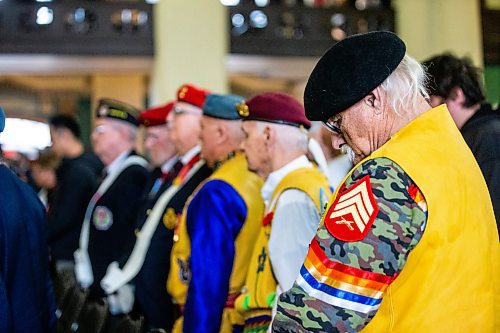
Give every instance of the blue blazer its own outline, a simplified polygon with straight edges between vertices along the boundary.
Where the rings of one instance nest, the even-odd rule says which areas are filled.
[[[56,321],[55,312],[55,299],[48,269],[47,223],[44,207],[33,190],[19,179],[4,165],[0,165],[0,308],[0,333],[36,333],[55,332]]]

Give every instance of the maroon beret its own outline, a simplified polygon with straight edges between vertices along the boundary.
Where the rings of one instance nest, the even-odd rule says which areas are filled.
[[[311,125],[311,122],[306,118],[304,108],[295,98],[286,94],[277,92],[270,92],[257,95],[237,106],[240,117],[244,120],[253,120],[290,125],[298,127],[303,126],[308,129]]]
[[[205,101],[206,97],[210,92],[209,91],[195,86],[190,84],[185,84],[178,88],[177,95],[177,101],[182,102],[188,103],[197,107],[201,109]]]
[[[166,118],[172,109],[175,102],[169,102],[167,104],[147,109],[140,113],[139,118],[139,123],[147,127],[162,125],[166,124]]]

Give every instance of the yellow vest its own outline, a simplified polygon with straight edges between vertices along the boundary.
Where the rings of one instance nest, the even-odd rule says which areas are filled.
[[[232,294],[240,291],[244,283],[253,247],[252,245],[259,232],[264,208],[264,203],[261,196],[261,188],[264,182],[256,174],[248,170],[245,156],[241,153],[237,153],[236,156],[230,159],[219,167],[206,181],[217,179],[224,181],[231,185],[242,198],[246,204],[247,210],[247,216],[245,222],[238,235],[235,241],[235,254],[232,271],[229,284],[229,293]],[[186,217],[189,206],[189,199],[183,212],[180,222],[176,241],[172,249],[170,274],[169,272],[167,284],[167,290],[177,304],[184,306],[186,298],[189,280],[189,273],[188,262],[190,254],[190,243],[186,225]]]
[[[394,135],[387,143],[370,155],[368,159],[387,157],[403,168],[420,189],[425,198],[428,209],[428,220],[422,238],[410,255],[399,277],[388,287],[378,312],[362,332],[444,332],[494,332],[494,322],[500,315],[494,308],[494,287],[498,286],[499,264],[499,244],[491,202],[485,182],[478,165],[451,118],[445,105],[441,105],[421,115]]]
[[[264,218],[263,225],[254,246],[253,253],[248,272],[245,285],[240,296],[236,299],[235,306],[236,310],[243,314],[246,319],[263,315],[271,315],[271,309],[275,299],[277,283],[273,273],[269,258],[268,244],[271,231],[271,224],[273,215],[280,195],[287,189],[297,189],[306,193],[314,202],[318,211],[318,214],[323,212],[322,199],[328,200],[331,195],[330,186],[325,176],[315,167],[303,167],[295,170],[286,175],[279,183],[273,193],[269,202],[273,204]]]

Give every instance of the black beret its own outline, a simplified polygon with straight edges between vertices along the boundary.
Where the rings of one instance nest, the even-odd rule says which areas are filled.
[[[104,117],[124,121],[137,127],[139,123],[136,117],[139,112],[136,108],[123,102],[111,99],[100,99],[96,111],[96,117],[99,118]]]
[[[377,87],[396,69],[405,55],[406,47],[403,41],[394,33],[378,31],[351,36],[337,43],[326,52],[315,66],[308,80],[304,94],[304,103],[306,115],[309,120],[316,120],[325,121],[334,115],[343,111],[355,104]]]

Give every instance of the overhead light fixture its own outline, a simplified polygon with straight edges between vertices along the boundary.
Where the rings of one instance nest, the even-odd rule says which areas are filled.
[[[235,6],[239,5],[240,1],[241,0],[220,0],[221,4],[225,6]]]
[[[74,12],[67,14],[65,21],[66,21],[66,28],[70,31],[74,33],[81,34],[85,34],[90,32],[96,28],[97,26],[96,22],[97,18],[96,14],[92,10],[86,9],[82,7],[78,7]]]
[[[36,2],[44,3],[45,2],[51,2],[54,0],[36,0]]]
[[[268,24],[268,20],[267,16],[263,11],[259,10],[255,10],[250,13],[250,24],[252,27],[260,29],[265,28]]]
[[[259,7],[264,7],[268,5],[269,5],[270,0],[255,0],[255,5]]]
[[[36,23],[39,25],[48,25],[52,23],[53,21],[53,10],[47,7],[40,7],[37,12],[36,17]]]
[[[234,27],[240,27],[244,25],[245,21],[245,20],[244,16],[240,13],[237,13],[233,15],[231,20]]]

